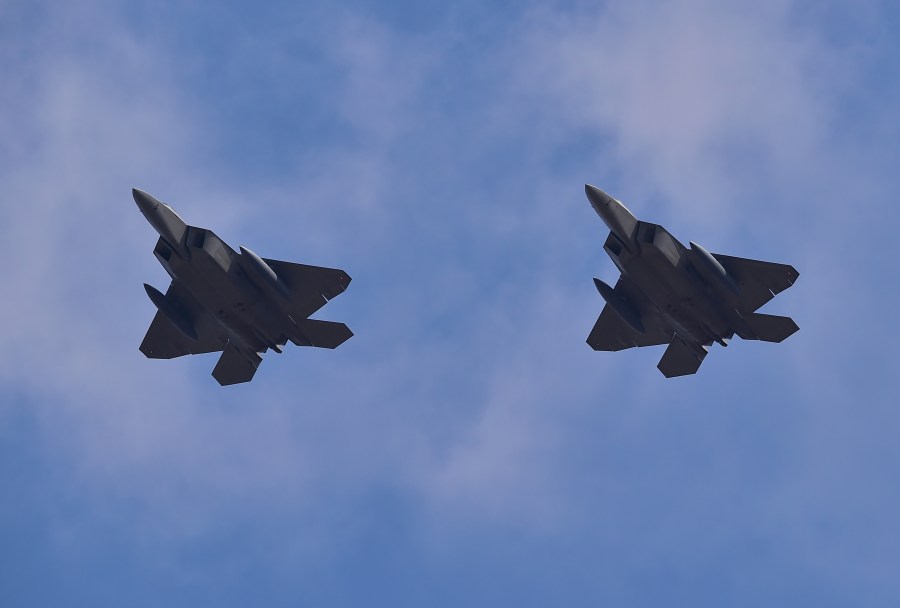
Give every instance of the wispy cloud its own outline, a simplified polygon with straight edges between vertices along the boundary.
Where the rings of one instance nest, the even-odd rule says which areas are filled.
[[[671,3],[640,2],[569,12],[537,11],[526,29],[518,73],[523,90],[542,94],[546,104],[557,104],[557,111],[540,115],[553,121],[543,128],[585,129],[604,142],[597,178],[610,180],[639,200],[664,200],[686,218],[683,224],[711,228],[747,215],[741,190],[777,178],[788,168],[805,167],[827,139],[835,83],[824,79],[823,69],[836,59],[812,29],[792,21],[793,2],[769,2],[749,9],[701,0],[688,0]]]

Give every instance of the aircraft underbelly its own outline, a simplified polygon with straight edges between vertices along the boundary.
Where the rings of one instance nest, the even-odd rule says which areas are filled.
[[[670,257],[652,251],[642,257],[630,260],[627,268],[629,276],[655,306],[659,314],[671,324],[676,333],[699,344],[705,344],[731,335],[730,325],[721,313],[710,296],[702,291],[701,286],[687,273],[674,271]]]
[[[182,264],[175,268],[178,281],[185,285],[199,303],[219,324],[230,341],[240,341],[246,349],[255,352],[262,352],[269,342],[277,341],[260,339],[278,333],[267,325],[271,325],[271,315],[261,313],[265,306],[259,294],[250,285],[244,286],[230,274],[231,266],[223,263],[222,256],[212,256],[204,248],[192,248],[190,261]]]

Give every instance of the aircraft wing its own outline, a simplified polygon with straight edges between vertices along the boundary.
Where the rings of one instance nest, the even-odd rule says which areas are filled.
[[[646,296],[627,279],[620,277],[613,290],[632,304],[640,316],[645,329],[644,333],[637,332],[627,323],[608,304],[604,306],[598,319],[588,337],[586,342],[596,351],[616,351],[639,346],[649,346],[667,344],[672,340],[673,332],[665,328]]]
[[[296,322],[308,317],[346,289],[352,279],[342,270],[301,264],[263,258],[264,262],[273,270],[281,281],[288,287],[294,303],[291,315]]]
[[[178,306],[194,327],[198,337],[195,341],[184,334],[161,312],[157,312],[140,346],[140,351],[149,358],[169,359],[189,354],[199,354],[224,350],[227,341],[221,337],[217,327],[189,293],[173,281],[166,292],[166,299]]]
[[[712,254],[732,277],[738,285],[742,310],[746,312],[753,312],[769,301],[777,294],[793,285],[800,274],[792,266],[788,265],[716,254]]]

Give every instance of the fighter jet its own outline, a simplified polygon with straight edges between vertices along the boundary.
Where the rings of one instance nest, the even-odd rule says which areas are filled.
[[[211,375],[223,386],[251,381],[262,359],[260,355],[268,349],[281,353],[288,340],[296,345],[335,348],[354,335],[345,324],[307,318],[346,289],[351,279],[344,271],[262,258],[243,246],[237,253],[210,230],[187,225],[172,209],[141,190],[133,189],[133,197],[140,210],[160,236],[153,253],[173,280],[165,294],[144,283],[145,291],[158,310],[139,349],[148,358],[169,359],[186,355],[223,351]]]
[[[585,185],[585,191],[590,203],[611,231],[603,247],[621,273],[614,288],[594,277],[595,285],[606,303],[586,342],[596,351],[617,351],[637,346],[669,345],[657,367],[667,378],[697,373],[713,341],[725,347],[734,334],[744,339],[781,342],[799,329],[791,318],[757,313],[757,309],[796,281],[798,273],[792,266],[710,253],[693,241],[687,249],[661,226],[637,220],[623,204],[593,185]]]

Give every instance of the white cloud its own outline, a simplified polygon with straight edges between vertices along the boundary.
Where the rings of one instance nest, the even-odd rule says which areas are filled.
[[[594,160],[596,179],[614,180],[621,192],[613,193],[650,214],[646,200],[662,199],[678,210],[668,217],[684,217],[683,224],[711,229],[752,215],[741,194],[751,185],[776,180],[817,154],[826,138],[832,111],[829,84],[821,79],[821,67],[835,59],[813,32],[792,21],[793,2],[771,2],[750,7],[699,0],[682,0],[664,3],[641,1],[557,14],[538,11],[524,31],[517,74],[522,92],[543,100],[539,123],[545,129],[584,129],[605,142],[604,155]]]

